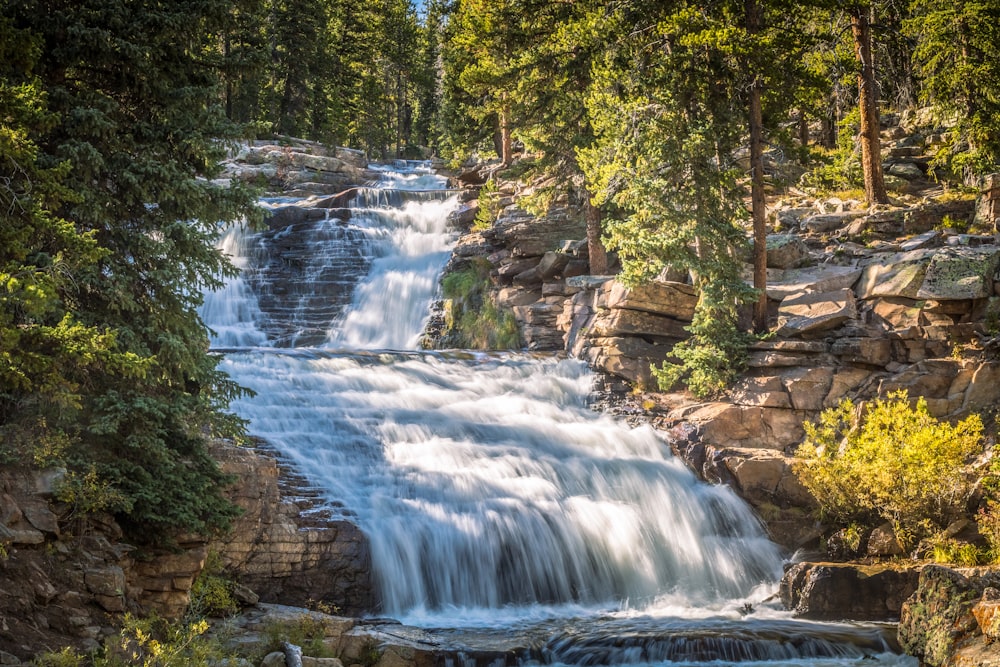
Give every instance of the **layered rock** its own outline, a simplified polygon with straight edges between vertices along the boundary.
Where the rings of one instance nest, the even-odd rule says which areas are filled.
[[[211,543],[208,548],[218,553],[227,574],[253,590],[263,602],[303,606],[314,601],[334,606],[346,614],[361,614],[373,612],[377,607],[372,578],[367,540],[355,524],[336,517],[313,498],[289,470],[283,470],[277,459],[265,450],[220,446],[214,450],[223,471],[241,480],[253,480],[253,483],[241,483],[232,489],[232,500],[244,511],[225,538]]]

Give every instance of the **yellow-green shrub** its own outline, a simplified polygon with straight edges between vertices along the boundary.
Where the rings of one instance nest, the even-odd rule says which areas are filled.
[[[797,452],[799,459],[794,468],[801,481],[816,498],[825,517],[839,523],[859,522],[870,523],[879,518],[891,521],[904,548],[911,545],[962,512],[973,488],[973,482],[965,467],[969,459],[982,451],[982,422],[978,415],[973,415],[955,425],[940,421],[929,414],[925,400],[921,397],[912,406],[904,390],[873,402],[862,412],[849,399],[822,413],[817,424],[805,423],[806,439]]]

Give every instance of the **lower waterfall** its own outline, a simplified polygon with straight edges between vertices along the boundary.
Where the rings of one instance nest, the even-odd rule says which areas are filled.
[[[748,663],[830,666],[876,657],[891,664],[916,664],[893,653],[878,627],[796,622],[768,601],[782,572],[781,556],[747,506],[726,487],[703,484],[671,453],[668,444],[650,427],[635,428],[589,409],[592,375],[583,363],[555,355],[416,351],[437,287],[437,280],[456,237],[446,221],[457,200],[424,164],[407,163],[384,168],[381,182],[358,192],[347,220],[314,222],[318,241],[354,245],[336,249],[337,256],[355,256],[368,273],[332,282],[355,285],[339,312],[331,313],[325,338],[316,335],[317,323],[293,305],[261,309],[250,286],[272,295],[288,291],[253,272],[268,260],[250,257],[273,242],[267,238],[226,236],[224,244],[246,273],[221,291],[207,295],[203,316],[226,352],[221,368],[256,395],[234,402],[233,409],[249,422],[249,431],[277,449],[340,514],[356,522],[368,536],[384,614],[411,624],[437,628],[473,627],[502,633],[531,624],[546,636],[528,662],[574,665]]]

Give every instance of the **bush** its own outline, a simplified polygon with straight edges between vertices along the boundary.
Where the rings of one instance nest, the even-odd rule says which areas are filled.
[[[485,183],[480,190],[478,199],[479,207],[476,217],[472,225],[472,231],[482,231],[490,228],[496,220],[500,211],[500,197],[496,183],[491,179]]]
[[[823,516],[842,525],[855,521],[869,525],[879,519],[891,521],[902,547],[908,548],[963,511],[973,489],[973,482],[965,467],[969,459],[983,450],[982,423],[978,415],[973,415],[955,425],[940,421],[929,414],[925,400],[921,397],[912,406],[904,390],[877,400],[861,411],[847,399],[837,408],[823,411],[817,424],[805,423],[806,439],[797,452],[799,460],[793,468],[801,481],[816,498]]]
[[[474,260],[469,267],[446,275],[442,280],[443,296],[451,302],[446,308],[444,340],[449,346],[472,349],[506,350],[519,348],[521,344],[520,333],[516,319],[510,310],[498,307],[490,294],[490,282],[489,275],[492,265],[485,259]]]

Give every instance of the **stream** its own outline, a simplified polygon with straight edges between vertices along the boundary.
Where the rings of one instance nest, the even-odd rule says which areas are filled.
[[[634,427],[590,409],[593,377],[584,363],[553,354],[418,351],[418,344],[438,289],[438,278],[457,236],[446,220],[458,197],[423,163],[380,166],[381,181],[358,191],[348,215],[310,222],[272,235],[229,229],[219,243],[244,272],[220,291],[208,294],[201,315],[214,332],[213,345],[225,354],[221,368],[256,395],[235,402],[232,409],[302,474],[337,515],[357,523],[368,537],[384,615],[427,630],[445,645],[488,647],[515,635],[533,637],[520,663],[562,665],[758,665],[820,667],[868,662],[913,667],[917,660],[894,654],[889,638],[895,629],[872,624],[816,623],[793,619],[775,598],[783,557],[747,506],[726,487],[702,483],[673,455],[663,437],[648,426]],[[287,204],[288,200],[265,200],[263,206]]]

